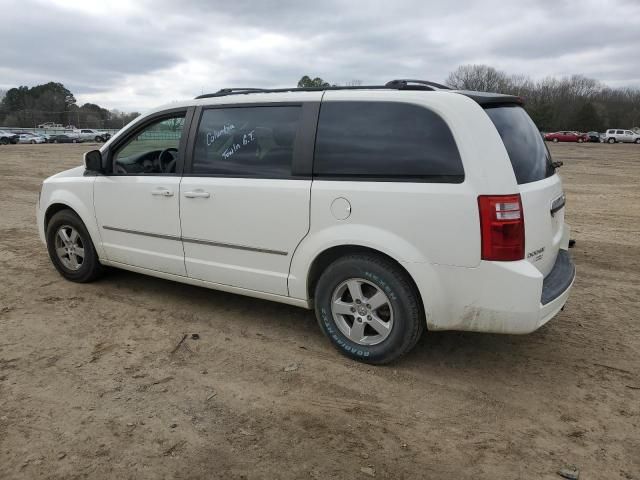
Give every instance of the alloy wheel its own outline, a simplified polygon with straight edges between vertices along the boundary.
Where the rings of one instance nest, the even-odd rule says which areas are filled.
[[[393,327],[394,315],[390,300],[380,288],[367,280],[360,278],[352,278],[343,282],[336,287],[332,295],[331,308],[333,318],[337,327],[348,339],[357,344],[371,346],[383,342],[389,335]]]
[[[57,229],[55,240],[55,250],[59,260],[68,270],[77,271],[82,267],[85,256],[84,245],[80,236],[76,229],[68,225],[64,225]]]

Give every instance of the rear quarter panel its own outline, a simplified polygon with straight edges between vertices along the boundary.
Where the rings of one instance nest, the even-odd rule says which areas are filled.
[[[289,283],[290,296],[307,299],[307,274],[314,259],[327,248],[339,245],[361,245],[381,251],[402,263],[420,263],[426,265],[446,265],[475,268],[480,262],[480,233],[477,196],[483,194],[517,194],[517,183],[506,151],[497,131],[483,109],[474,101],[462,95],[450,92],[372,91],[328,91],[323,101],[363,100],[378,101],[399,101],[421,105],[439,114],[449,126],[456,141],[465,170],[464,183],[454,184],[412,182],[340,180],[313,180],[310,209],[310,231],[297,248],[291,264]],[[338,220],[331,212],[331,203],[338,198],[345,198],[351,204],[351,214],[346,220]]]

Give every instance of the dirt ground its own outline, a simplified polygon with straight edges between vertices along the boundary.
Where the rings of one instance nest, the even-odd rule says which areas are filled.
[[[413,352],[391,366],[373,367],[353,362],[338,354],[321,334],[311,311],[118,271],[93,284],[80,285],[63,280],[52,267],[35,229],[34,210],[41,181],[53,173],[79,164],[89,145],[20,145],[0,147],[0,478],[143,478],[300,479],[305,478],[558,479],[557,470],[575,464],[584,479],[640,479],[640,145],[559,144],[551,146],[555,159],[565,161],[561,170],[568,199],[567,219],[578,243],[572,252],[579,272],[573,292],[562,314],[534,334],[520,337],[450,332],[426,334]]]

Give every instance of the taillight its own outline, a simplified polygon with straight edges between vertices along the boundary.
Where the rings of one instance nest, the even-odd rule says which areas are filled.
[[[524,217],[520,195],[479,195],[478,200],[481,231],[481,256],[482,260],[501,261],[512,261],[524,259],[524,244],[525,240]]]

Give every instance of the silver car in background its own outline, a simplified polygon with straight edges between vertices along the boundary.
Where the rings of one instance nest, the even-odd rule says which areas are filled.
[[[605,133],[604,138],[604,142],[609,143],[633,143],[640,144],[640,134],[634,132],[630,130],[614,129],[608,129]]]
[[[21,144],[35,144],[46,143],[46,139],[42,137],[34,134],[26,133],[22,133],[24,134],[19,134],[18,143]]]

